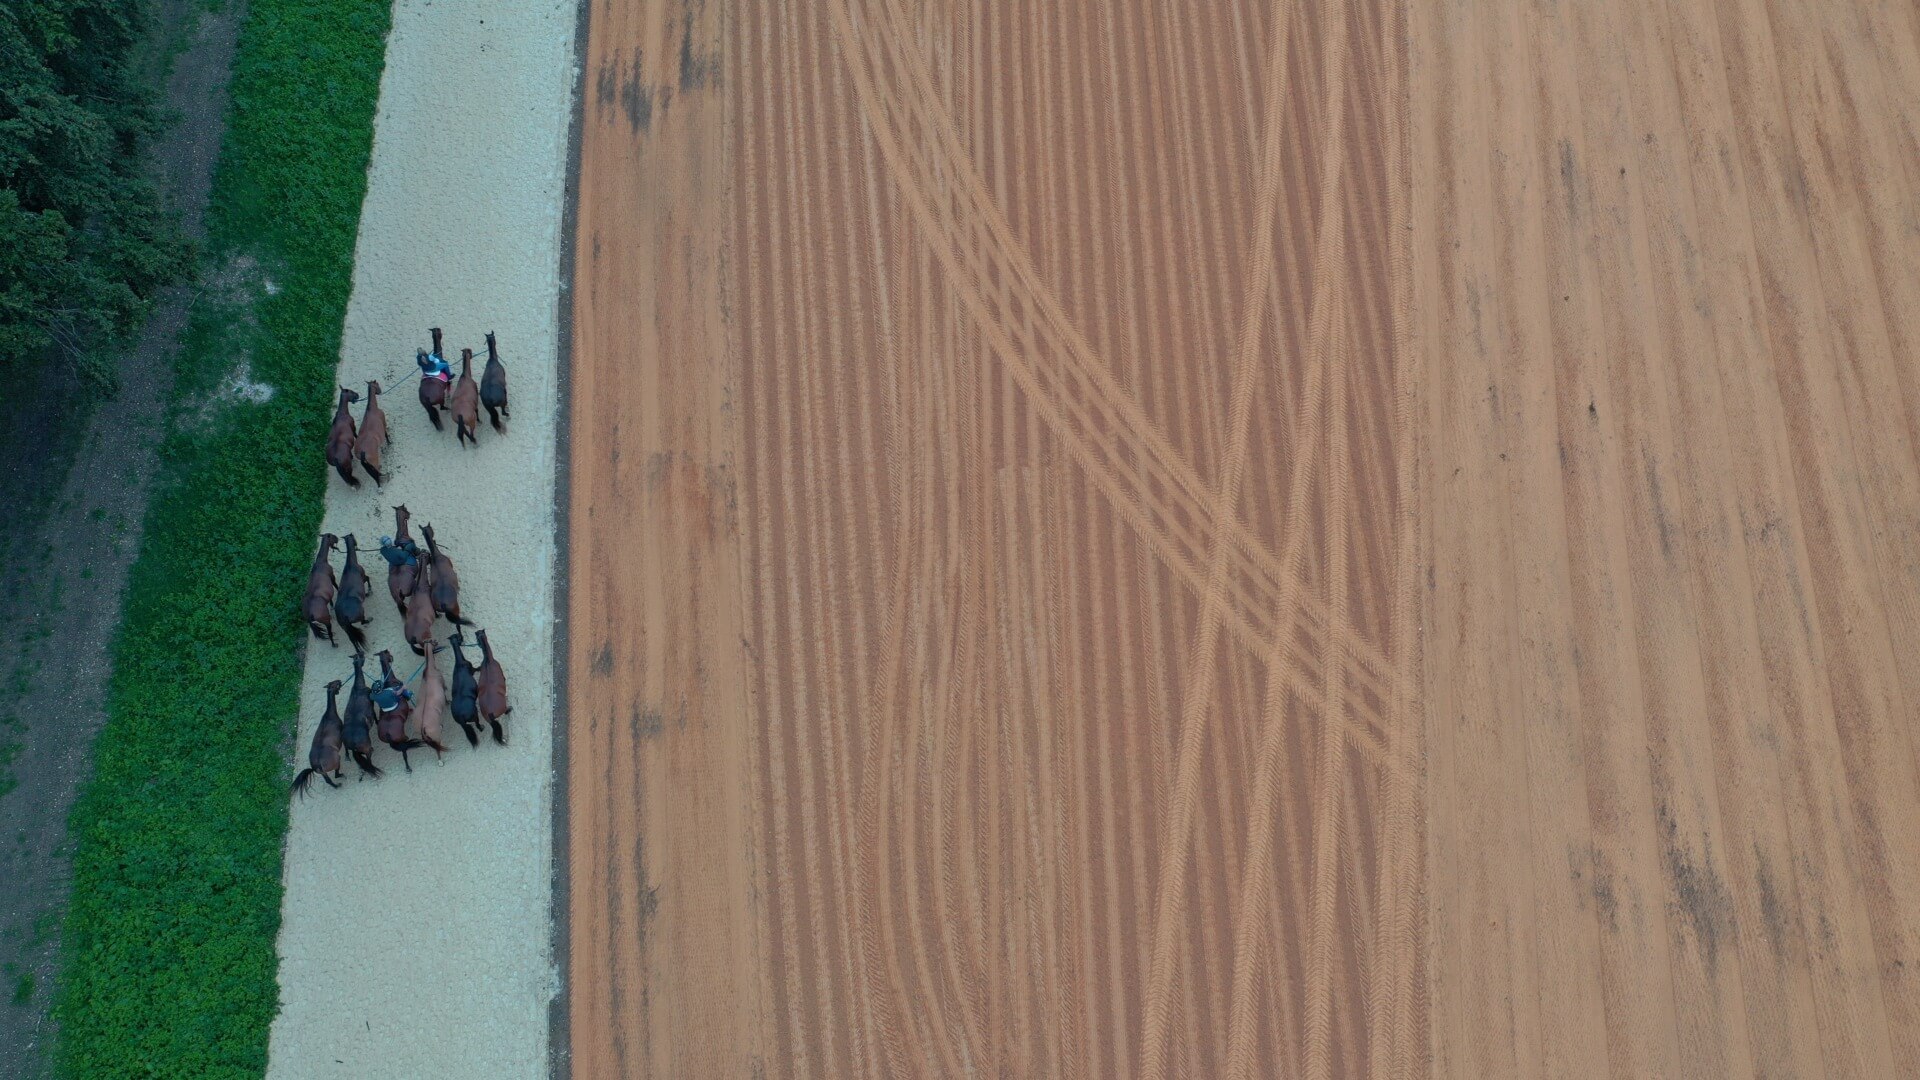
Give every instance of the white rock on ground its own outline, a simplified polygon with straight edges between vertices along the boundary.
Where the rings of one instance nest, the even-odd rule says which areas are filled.
[[[270,1077],[528,1077],[546,1074],[549,1005],[558,987],[550,930],[556,406],[561,227],[576,63],[574,0],[526,0],[497,4],[403,0],[395,5],[339,373],[345,386],[380,379],[391,432],[386,488],[351,490],[330,473],[325,530],[361,539],[372,581],[369,652],[390,648],[403,675],[417,668],[387,593],[377,538],[393,531],[392,505],[409,506],[415,531],[430,522],[460,571],[464,614],[486,628],[509,677],[509,746],[469,747],[449,720],[446,760],[415,751],[412,775],[384,745],[374,753],[387,778],[357,783],[351,762],[341,791],[314,782],[309,798],[294,803],[286,851],[279,1012],[271,1031]],[[413,355],[433,325],[444,327],[455,366],[460,345],[483,350],[485,331],[497,331],[508,373],[513,420],[502,438],[481,419],[480,450],[458,449],[452,428],[435,433],[416,401]],[[350,651],[342,634],[339,649],[310,643],[296,751],[301,763],[324,703],[324,682],[350,676]]]

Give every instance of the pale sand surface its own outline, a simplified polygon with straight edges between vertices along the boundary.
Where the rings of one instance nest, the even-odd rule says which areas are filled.
[[[387,778],[357,783],[350,764],[343,791],[314,784],[314,796],[294,804],[287,849],[280,974],[281,1010],[272,1030],[270,1076],[541,1076],[548,1062],[548,1006],[558,986],[551,949],[551,758],[557,304],[568,132],[575,75],[575,6],[566,0],[479,5],[405,1],[394,11],[339,379],[361,390],[374,377],[390,389],[383,401],[393,434],[387,488],[353,491],[331,476],[325,528],[373,547],[394,529],[390,507],[403,503],[414,512],[414,533],[430,521],[460,570],[464,614],[489,631],[511,685],[510,746],[470,749],[449,722],[449,756],[415,752],[412,776],[384,745],[374,755]],[[415,401],[412,354],[434,324],[446,328],[450,349],[482,346],[484,331],[497,330],[508,370],[513,420],[504,438],[482,424],[480,450],[458,449],[452,430],[435,433]],[[296,753],[302,761],[324,703],[324,682],[350,676],[350,653],[343,634],[340,648],[310,647]],[[393,649],[403,675],[417,668],[385,588],[385,564],[370,550],[370,650]]]

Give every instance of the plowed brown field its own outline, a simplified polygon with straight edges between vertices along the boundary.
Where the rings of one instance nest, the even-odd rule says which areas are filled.
[[[1919,1059],[1920,799],[1911,729],[1920,694],[1920,568],[1919,190],[1920,18],[1895,4],[1822,12],[1760,0],[1514,5],[1023,0],[594,0],[589,11],[574,282],[568,656],[569,1032],[574,1076],[1201,1076],[1883,1075]]]

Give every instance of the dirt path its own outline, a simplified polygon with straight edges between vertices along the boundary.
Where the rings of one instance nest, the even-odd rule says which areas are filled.
[[[393,434],[386,489],[352,491],[332,479],[324,528],[361,539],[373,572],[371,649],[393,649],[402,674],[415,671],[376,551],[379,537],[393,532],[393,504],[412,509],[414,536],[429,522],[458,565],[465,615],[487,630],[511,682],[510,746],[470,749],[452,728],[446,760],[415,751],[412,776],[384,746],[375,754],[386,778],[325,788],[292,808],[280,950],[281,1010],[272,1030],[270,1076],[541,1076],[548,1065],[548,1004],[558,988],[551,948],[554,499],[561,224],[575,67],[575,5],[568,0],[477,7],[404,0],[394,12],[343,344],[340,380],[356,387],[375,377],[392,390],[384,402]],[[458,449],[451,426],[436,434],[415,401],[413,353],[431,325],[445,327],[451,346],[481,346],[484,332],[496,330],[509,372],[512,418],[506,437],[483,426],[478,451]],[[324,704],[324,682],[351,676],[344,634],[341,649],[310,645],[298,747],[302,758]]]
[[[193,292],[183,288],[169,291],[117,369],[121,392],[92,411],[74,457],[45,516],[22,510],[0,533],[0,545],[8,554],[0,607],[0,796],[0,1064],[0,1076],[42,1076],[54,1032],[49,1018],[58,948],[58,922],[68,887],[67,814],[90,767],[89,749],[104,719],[104,699],[126,574],[136,555],[179,342]],[[178,116],[153,149],[161,189],[189,232],[198,237],[223,129],[227,82],[240,14],[236,3],[218,11],[186,0],[155,5],[156,41],[178,44],[164,101]],[[31,461],[59,435],[45,431],[29,434],[25,456]],[[12,528],[30,522],[30,534],[16,534]]]
[[[595,7],[590,20],[576,264],[568,703],[572,1058],[575,1075],[772,1075],[1293,1076],[1405,1071],[1425,1060],[1420,735],[1411,703],[1413,561],[1405,358],[1397,343],[1408,277],[1388,239],[1404,231],[1406,145],[1399,9],[1389,3],[1129,9],[1097,4],[926,7],[885,0],[753,4],[629,0]]]
[[[1416,309],[1427,350],[1431,548],[1427,598],[1435,1071],[1450,1076],[1592,1075],[1604,1060],[1616,1076],[1895,1076],[1920,1062],[1920,771],[1915,761],[1920,649],[1920,217],[1920,24],[1911,5],[1617,2],[1493,8],[1414,4]]]

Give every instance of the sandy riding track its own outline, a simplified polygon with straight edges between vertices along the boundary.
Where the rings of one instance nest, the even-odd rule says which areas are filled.
[[[385,778],[361,783],[351,763],[341,791],[320,786],[291,807],[280,940],[280,1010],[272,1030],[269,1077],[536,1077],[548,1069],[549,1005],[558,988],[550,935],[555,527],[553,500],[563,215],[577,17],[571,0],[476,6],[412,0],[395,6],[338,375],[351,386],[376,377],[392,390],[383,400],[392,434],[386,488],[350,490],[330,474],[324,529],[359,537],[372,576],[370,650],[392,649],[402,677],[418,670],[387,592],[377,538],[393,531],[392,505],[410,507],[415,537],[430,522],[458,568],[463,614],[487,631],[509,676],[509,745],[471,749],[448,720],[449,755],[415,750],[411,776],[384,745],[374,751]],[[508,371],[512,417],[507,435],[495,434],[482,414],[478,449],[459,447],[450,421],[436,433],[417,403],[412,349],[435,324],[446,330],[450,347],[482,346],[484,332],[496,329]],[[309,642],[295,760],[302,764],[325,703],[325,682],[351,678],[351,653],[343,633],[338,648]]]
[[[574,1076],[1885,1076],[1920,1058],[1920,790],[1913,728],[1920,655],[1920,142],[1920,17],[1901,5],[1613,0],[1554,5],[1404,5],[1391,0],[1117,4],[904,0],[595,0],[589,16],[575,267],[567,684],[570,1046]]]
[[[1409,707],[1412,539],[1399,311],[1410,279],[1387,242],[1406,206],[1402,29],[1391,3],[1292,6],[908,5],[898,0],[831,0],[814,5],[599,3],[591,9],[578,219],[573,373],[570,664],[571,1041],[574,1075],[959,1075],[969,1068],[1031,1076],[1350,1074],[1423,1054],[1419,734]]]

